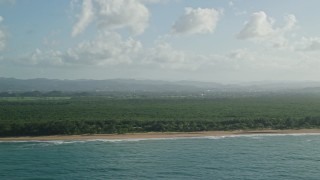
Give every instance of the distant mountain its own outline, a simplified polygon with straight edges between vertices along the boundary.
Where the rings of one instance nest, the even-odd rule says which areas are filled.
[[[117,79],[103,80],[67,80],[45,79],[41,78],[37,79],[31,79],[25,80],[10,78],[0,78],[0,91],[64,91],[149,91],[153,92],[174,91],[197,91],[202,90],[208,88],[215,88],[223,86],[219,84],[214,83],[210,84],[205,83],[204,82],[202,86],[199,82],[196,83],[184,81],[178,82],[156,81],[148,80]]]
[[[245,91],[249,92],[262,91],[285,91],[289,90],[310,91],[317,91],[320,87],[320,82],[260,82],[232,84],[222,84],[209,82],[187,81],[181,81],[171,82],[167,81],[147,80],[121,79],[97,80],[62,80],[41,78],[24,80],[12,78],[0,78],[0,92],[6,92],[10,91],[14,92],[25,91],[80,91],[109,91],[132,92],[138,91],[157,92],[179,92],[212,91],[229,91],[233,92],[238,91]]]

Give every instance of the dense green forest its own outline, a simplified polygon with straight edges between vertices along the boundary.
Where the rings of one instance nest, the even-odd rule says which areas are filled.
[[[188,96],[181,97],[177,96],[172,97],[166,96],[94,96],[78,95],[68,97],[62,96],[53,97],[45,96],[28,97],[20,96],[0,98],[0,136],[48,135],[65,134],[112,133],[146,132],[153,131],[163,132],[168,131],[196,131],[219,130],[258,129],[281,129],[304,128],[316,128],[320,127],[320,95],[309,95],[277,94],[258,96],[218,96],[214,97]]]

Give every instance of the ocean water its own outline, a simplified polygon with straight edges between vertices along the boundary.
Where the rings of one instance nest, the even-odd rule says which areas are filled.
[[[38,142],[0,142],[0,180],[29,179],[242,179],[247,180],[254,179],[309,179],[320,179],[320,135],[246,135],[244,136],[216,137],[190,138],[118,140],[66,141]]]

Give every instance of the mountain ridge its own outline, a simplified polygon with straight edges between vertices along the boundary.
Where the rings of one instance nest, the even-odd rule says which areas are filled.
[[[73,80],[63,79],[65,80],[41,78],[29,79],[21,79],[0,77],[0,92],[15,91],[137,91],[160,92],[172,91],[176,92],[185,91],[266,91],[289,90],[295,89],[296,90],[316,90],[320,89],[320,82],[309,81],[307,82],[251,82],[243,83],[225,84],[213,82],[189,81],[185,80],[177,81],[151,80],[121,79],[107,79],[103,80],[81,79]]]

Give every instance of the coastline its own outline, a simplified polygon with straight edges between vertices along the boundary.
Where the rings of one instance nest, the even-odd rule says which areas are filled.
[[[12,137],[0,137],[0,141],[4,142],[4,141],[8,142],[13,141],[53,141],[60,140],[64,141],[91,140],[99,139],[110,140],[115,140],[138,139],[148,139],[171,138],[177,138],[210,137],[210,136],[217,137],[226,136],[245,135],[249,135],[256,134],[254,135],[271,134],[320,134],[320,129],[300,129],[296,130],[246,130],[224,131],[212,131],[190,132],[154,132],[138,133],[116,134],[101,134],[79,135],[63,135],[41,136],[34,136]]]

